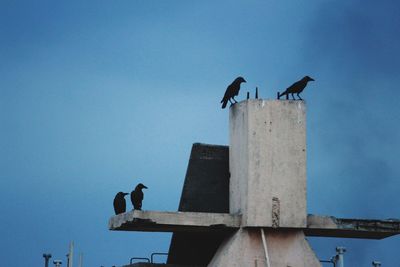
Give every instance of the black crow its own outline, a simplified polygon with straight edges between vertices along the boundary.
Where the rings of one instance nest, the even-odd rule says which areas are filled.
[[[237,104],[237,101],[233,98],[238,95],[240,88],[240,86],[242,82],[246,82],[244,78],[243,77],[239,77],[235,79],[227,88],[223,98],[220,103],[222,103],[222,108],[223,110],[226,106],[228,101],[232,104],[233,104],[231,100],[232,98]]]
[[[131,193],[131,201],[134,208],[134,209],[139,210],[141,210],[142,205],[142,201],[144,197],[144,195],[142,191],[142,189],[147,189],[147,187],[141,183],[139,183]]]
[[[128,193],[118,192],[115,197],[114,200],[113,204],[114,206],[114,210],[116,214],[117,215],[125,212],[126,210],[126,202],[124,197],[127,195],[128,195]]]
[[[295,100],[294,94],[296,93],[300,100],[302,100],[302,99],[299,94],[303,91],[309,81],[314,81],[314,79],[308,76],[305,76],[300,80],[296,82],[289,87],[282,93],[278,94],[278,99],[284,95],[286,95],[287,100],[288,99],[290,93],[292,96],[293,100]]]

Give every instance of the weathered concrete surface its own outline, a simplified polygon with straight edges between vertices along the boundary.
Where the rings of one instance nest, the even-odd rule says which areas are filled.
[[[265,266],[265,258],[259,229],[247,229],[241,228],[233,235],[222,243],[220,247],[211,261],[208,266],[211,267],[230,266],[231,267],[242,267],[244,266],[249,267],[256,266],[260,267]]]
[[[134,231],[166,232],[199,233],[200,237],[207,233],[214,235],[221,233],[227,233],[237,231],[241,226],[241,216],[232,214],[221,213],[169,212],[145,211],[132,211],[127,213],[114,216],[109,221],[109,230]],[[307,227],[303,228],[282,228],[266,227],[266,229],[281,229],[284,231],[303,230],[306,236],[337,237],[354,238],[380,239],[395,235],[400,234],[400,220],[393,219],[387,220],[376,220],[341,218],[336,218],[332,216],[307,215]],[[192,241],[188,239],[187,243],[190,245]],[[201,238],[197,242],[205,242]]]
[[[236,104],[230,109],[230,139],[229,162],[231,176],[230,181],[230,213],[242,214],[242,226],[283,227],[295,227],[302,228],[306,227],[306,124],[305,105],[303,101],[253,100],[247,100]]]
[[[246,266],[247,267],[267,267],[266,257],[261,235],[261,230],[258,228],[242,228],[223,243],[208,266],[211,267],[219,267],[223,266],[238,267]],[[285,267],[289,266],[298,267],[319,267],[321,266],[317,258],[305,239],[302,231],[296,230],[278,231],[270,230],[265,232],[269,260],[272,267]]]
[[[391,236],[396,235],[400,233],[400,220],[394,219],[382,220],[362,219],[340,218],[336,218],[332,216],[326,216],[308,215],[307,222],[307,228],[303,230],[307,236],[335,237],[350,238],[377,239],[382,239]]]
[[[187,231],[204,231],[208,232],[214,229],[218,231],[229,230],[232,228],[238,228],[240,224],[240,216],[236,215],[217,213],[191,212],[168,212],[148,211],[135,210],[114,216],[109,221],[109,230],[138,231],[151,231],[164,232]]]
[[[273,230],[266,233],[266,238],[268,250],[270,257],[270,262],[272,267],[285,267],[289,266],[298,267],[320,267],[321,265],[314,252],[311,248],[306,240],[303,232],[298,230],[276,231]]]

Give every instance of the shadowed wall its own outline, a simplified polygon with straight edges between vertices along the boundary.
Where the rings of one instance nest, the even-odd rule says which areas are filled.
[[[220,146],[195,143],[192,148],[179,206],[179,211],[202,212],[229,213],[229,150],[228,146]],[[226,236],[226,233],[222,234],[194,233],[174,233],[171,242],[169,250],[168,263],[191,265],[207,265]]]

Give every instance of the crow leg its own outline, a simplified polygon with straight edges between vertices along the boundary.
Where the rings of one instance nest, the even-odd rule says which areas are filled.
[[[232,99],[236,102],[234,103],[238,103],[233,96]]]
[[[292,95],[293,100],[296,100],[294,96],[294,93],[291,93],[291,97]]]
[[[298,92],[297,95],[301,101],[302,100],[303,100],[300,96]]]

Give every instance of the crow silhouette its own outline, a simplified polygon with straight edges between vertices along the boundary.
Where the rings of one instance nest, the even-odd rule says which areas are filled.
[[[286,95],[287,100],[288,99],[290,93],[292,96],[293,100],[295,100],[294,94],[296,93],[300,100],[302,100],[302,99],[299,94],[304,90],[307,85],[308,82],[310,81],[314,81],[314,79],[308,76],[305,76],[300,80],[296,82],[289,87],[282,93],[279,93],[278,91],[278,99],[284,95]]]
[[[222,99],[220,103],[222,103],[222,108],[223,110],[226,106],[228,101],[232,104],[233,104],[231,100],[232,98],[237,104],[237,101],[233,98],[238,95],[240,88],[240,86],[242,82],[246,82],[244,78],[242,77],[238,77],[228,86]]]
[[[144,198],[144,193],[143,195],[142,189],[147,189],[147,187],[141,183],[139,183],[131,193],[130,198],[131,196],[131,201],[134,208],[134,209],[139,210],[141,210],[143,198]]]
[[[126,202],[124,197],[127,195],[128,195],[128,193],[118,192],[115,197],[113,202],[115,214],[117,215],[125,212],[126,210]]]

